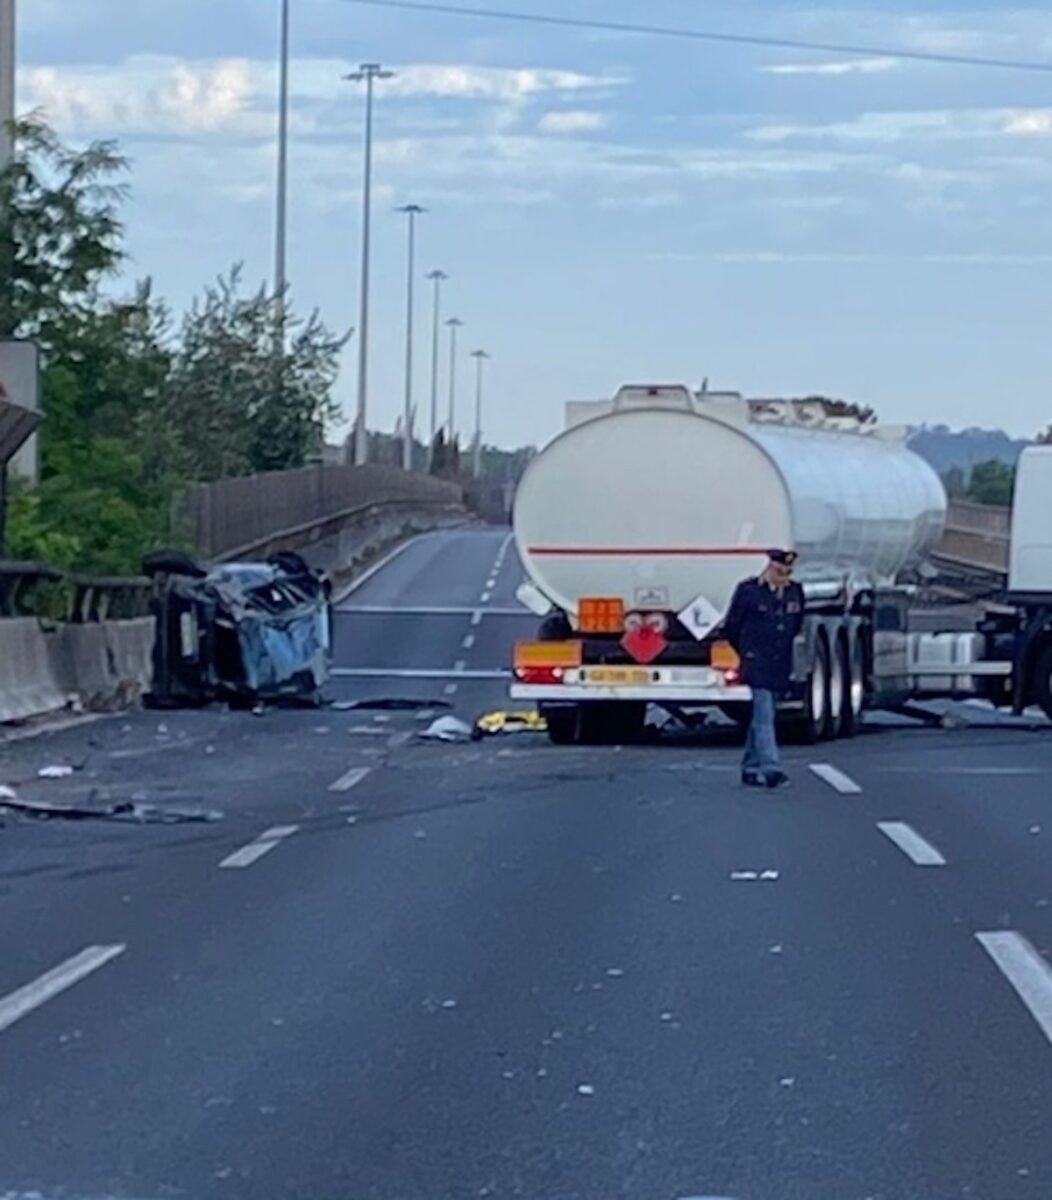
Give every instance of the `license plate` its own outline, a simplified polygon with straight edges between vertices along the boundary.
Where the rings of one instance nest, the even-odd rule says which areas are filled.
[[[609,668],[591,668],[587,671],[586,680],[589,684],[632,686],[644,685],[651,683],[651,672],[641,668],[627,668],[611,667]]]

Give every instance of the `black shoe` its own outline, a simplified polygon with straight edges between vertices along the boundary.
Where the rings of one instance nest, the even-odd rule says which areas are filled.
[[[741,777],[742,786],[758,788],[765,786],[765,781],[758,772],[748,771],[743,771]]]
[[[766,776],[766,788],[773,790],[789,785],[790,781],[788,776],[783,772],[775,772]]]

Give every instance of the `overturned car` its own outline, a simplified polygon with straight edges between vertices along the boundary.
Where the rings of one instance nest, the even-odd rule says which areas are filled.
[[[221,701],[243,708],[283,701],[320,705],[327,678],[331,642],[330,581],[294,553],[280,553],[260,563],[226,563],[207,569],[178,551],[147,555],[142,569],[154,582],[153,610],[156,617],[152,690],[146,700],[152,707],[190,707]]]

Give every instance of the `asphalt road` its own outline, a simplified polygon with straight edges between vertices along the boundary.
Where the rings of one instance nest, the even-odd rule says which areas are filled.
[[[0,1190],[2,1200],[264,1200],[417,1200],[516,1196],[537,1200],[951,1200],[1048,1200],[1052,1187],[1052,795],[1052,733],[990,724],[954,731],[881,726],[850,743],[789,751],[795,788],[783,794],[744,792],[737,786],[737,749],[725,737],[622,749],[556,749],[534,734],[456,746],[418,740],[429,714],[335,707],[323,712],[134,714],[0,746],[0,780],[29,797],[215,810],[222,820],[171,825],[6,819],[0,835]],[[413,698],[449,704],[465,718],[500,700],[511,641],[533,623],[512,613],[520,570],[503,531],[462,531],[418,539],[353,595],[336,623],[337,701]],[[38,779],[44,765],[74,766],[67,779]]]

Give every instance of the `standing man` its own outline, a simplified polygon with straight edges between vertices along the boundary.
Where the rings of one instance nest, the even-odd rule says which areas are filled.
[[[742,768],[742,781],[745,786],[777,788],[789,782],[782,766],[775,728],[776,702],[788,689],[792,671],[794,641],[803,627],[804,595],[802,587],[791,578],[798,554],[791,550],[770,550],[768,565],[759,577],[743,581],[736,590],[723,627],[724,636],[741,657],[742,681],[753,690],[753,711]]]

